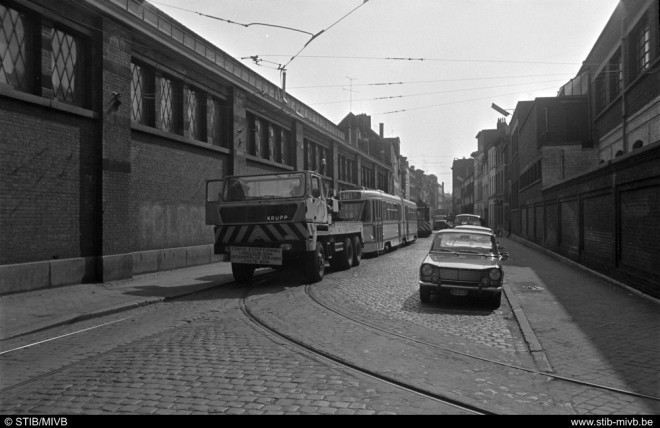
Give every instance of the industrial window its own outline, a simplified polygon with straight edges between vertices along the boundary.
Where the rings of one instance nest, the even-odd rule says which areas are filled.
[[[366,166],[362,166],[361,172],[361,176],[362,186],[366,188],[369,188],[373,189],[374,187],[374,182],[373,171],[367,167]]]
[[[247,113],[247,124],[249,132],[247,134],[247,153],[253,156],[290,166],[293,160],[291,154],[291,139],[290,132],[276,124],[272,123],[265,119],[258,117],[251,113]],[[307,140],[305,143],[307,147]]]
[[[633,79],[645,71],[650,67],[652,48],[652,35],[649,23],[649,13],[641,18],[640,22],[631,32],[629,36],[629,42],[630,52],[627,59],[630,66],[631,73],[630,78]]]
[[[378,185],[378,189],[386,192],[388,191],[387,180],[387,175],[379,172],[377,175]]]
[[[623,73],[621,59],[621,55],[620,51],[617,51],[610,61],[608,65],[608,75],[609,85],[610,101],[612,101],[620,95],[622,90],[623,82]]]
[[[26,15],[0,4],[0,57],[2,60],[0,63],[0,83],[7,84],[12,86],[17,89],[28,92],[32,92],[33,73],[32,75],[33,63],[30,53],[30,49],[32,45],[30,38],[32,23],[31,19]]]
[[[154,102],[155,98],[154,83],[154,77],[153,70],[143,65],[132,62],[131,65],[132,78],[131,85],[131,117],[133,121],[150,126],[155,126],[154,113]]]
[[[84,63],[82,42],[80,38],[61,29],[55,28],[51,40],[52,56],[51,54],[52,69],[52,73],[51,77],[53,89],[56,98],[63,102],[78,105],[82,105],[84,100],[84,93],[85,89],[82,75]]]
[[[210,133],[209,138],[209,142],[214,145],[227,148],[229,147],[229,136],[228,131],[229,127],[228,116],[228,108],[225,102],[218,99],[213,98],[208,105],[210,111],[208,115],[209,121],[208,128]]]
[[[206,142],[206,96],[202,92],[192,88],[185,88],[185,94],[187,102],[186,118],[186,122],[188,126],[188,136],[196,140]]]
[[[281,157],[280,161],[282,164],[289,165],[291,164],[290,147],[291,143],[290,142],[290,133],[286,130],[280,128],[280,147]]]
[[[161,128],[166,131],[173,132],[174,130],[174,121],[173,100],[174,96],[173,89],[173,85],[171,80],[164,77],[159,78],[160,98],[159,108]]]
[[[40,21],[38,14],[0,4],[0,84],[9,85],[18,90],[49,98],[56,98],[61,102],[87,108],[89,96],[86,86],[85,66],[89,63],[87,36],[79,34],[57,23],[48,20]],[[42,75],[43,71],[48,70],[49,75]],[[39,35],[44,35],[44,43]]]
[[[650,30],[648,26],[646,26],[640,31],[637,44],[638,50],[638,70],[641,72],[649,68],[650,62],[650,51],[651,47],[650,34]]]
[[[304,165],[305,169],[314,170],[324,175],[328,175],[329,171],[332,171],[329,158],[329,149],[321,145],[310,140],[304,139],[305,163]]]

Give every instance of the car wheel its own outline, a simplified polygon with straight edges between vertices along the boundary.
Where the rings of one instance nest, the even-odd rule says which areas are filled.
[[[309,253],[307,262],[306,267],[308,279],[311,283],[315,283],[321,281],[323,278],[325,270],[325,253],[323,245],[321,242],[317,242],[315,251]]]
[[[499,293],[493,294],[488,296],[486,301],[488,306],[491,310],[494,310],[499,308],[501,304],[501,292],[497,292]]]
[[[236,281],[240,283],[249,282],[253,278],[255,267],[251,265],[235,263],[231,264],[232,269],[232,273]]]
[[[422,303],[426,303],[430,302],[431,296],[431,291],[428,289],[424,288],[420,288],[419,292],[420,294],[420,299]]]

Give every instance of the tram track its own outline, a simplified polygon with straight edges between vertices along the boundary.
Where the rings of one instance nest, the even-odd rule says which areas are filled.
[[[446,395],[435,393],[401,381],[389,376],[386,376],[373,370],[367,369],[307,343],[281,331],[264,321],[250,309],[247,302],[250,289],[248,288],[243,296],[240,300],[240,306],[243,313],[250,321],[262,329],[265,334],[270,334],[295,346],[302,350],[315,356],[325,361],[330,364],[337,365],[343,369],[358,373],[378,382],[395,387],[403,391],[415,394],[427,399],[446,405],[477,415],[490,415],[497,414],[482,407],[480,407],[454,399]]]
[[[331,312],[343,318],[377,331],[415,343],[424,345],[432,348],[441,350],[449,353],[492,364],[529,373],[536,375],[548,377],[552,379],[569,383],[624,395],[632,397],[645,399],[655,401],[660,401],[660,397],[614,387],[581,380],[548,372],[536,370],[504,362],[443,346],[398,333],[364,321],[343,312],[326,304],[313,294],[313,285],[306,284],[304,288],[306,294],[314,303]]]
[[[337,365],[347,370],[362,374],[374,380],[449,406],[474,414],[494,414],[490,410],[454,399],[448,396],[419,388],[373,370],[367,369],[293,337],[269,325],[250,309],[248,302],[249,293],[256,286],[267,284],[277,276],[276,272],[268,272],[253,281],[252,285],[248,286],[240,297],[236,295],[241,313],[254,325],[259,327],[265,334],[269,334],[279,338],[321,359],[329,364]],[[346,320],[397,338],[479,361],[550,378],[560,381],[639,398],[655,401],[660,401],[658,397],[585,381],[555,374],[543,372],[498,361],[432,343],[389,330],[357,318],[325,303],[315,293],[315,286],[308,284],[302,284],[304,289],[304,294],[316,305]],[[0,389],[0,394],[4,394],[16,389],[42,380],[88,361],[97,359],[116,351],[116,347],[74,362],[23,381]],[[152,338],[172,333],[180,329],[190,326],[190,322],[201,321],[196,319],[148,336]]]

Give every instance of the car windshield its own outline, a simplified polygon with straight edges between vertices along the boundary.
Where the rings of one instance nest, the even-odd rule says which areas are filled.
[[[480,233],[471,233],[468,231],[459,231],[461,232],[439,233],[435,237],[431,249],[432,252],[448,252],[446,251],[457,252],[487,254],[494,253],[496,246],[495,238],[489,235]]]
[[[293,174],[283,174],[265,175],[242,177],[231,177],[227,179],[224,189],[223,198],[226,201],[238,201],[248,199],[273,198],[279,198],[302,197],[305,193],[305,175],[301,173],[295,173]]]

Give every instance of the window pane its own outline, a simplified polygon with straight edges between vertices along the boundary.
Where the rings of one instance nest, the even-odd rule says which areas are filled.
[[[171,132],[175,132],[174,126],[173,107],[173,90],[172,81],[166,78],[160,78],[160,114],[161,128],[166,131]]]
[[[28,42],[27,36],[29,32],[26,27],[28,24],[26,17],[13,9],[0,5],[0,56],[1,60],[0,65],[0,83],[8,84],[18,89],[28,91],[31,89],[29,71],[28,54],[27,56]]]
[[[68,34],[61,30],[56,29],[53,34],[52,43],[52,80],[53,88],[56,98],[64,102],[80,105],[82,100],[83,93],[82,80],[77,77],[80,74],[82,65],[81,56],[80,41],[72,35]]]

